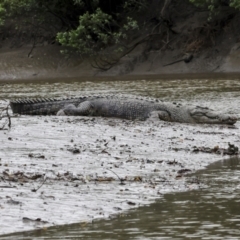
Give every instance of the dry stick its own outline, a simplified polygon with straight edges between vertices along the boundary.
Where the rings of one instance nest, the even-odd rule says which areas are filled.
[[[119,177],[118,174],[117,174],[113,171],[110,169],[106,169],[110,171],[117,176],[121,183],[119,184],[124,185],[125,185],[124,181],[126,180],[124,179]]]
[[[35,47],[35,40],[30,51],[28,54],[28,58],[29,58],[32,52]]]
[[[11,118],[8,111],[9,105],[7,107],[2,109],[1,113],[2,115],[3,111],[6,111],[7,116],[8,120],[8,127],[11,128]],[[0,129],[1,130],[3,130],[6,124],[7,123],[3,124],[3,125]],[[0,116],[0,121],[2,118],[2,116]]]
[[[6,111],[9,123],[8,122],[8,127],[11,128],[11,118],[8,111],[9,105],[8,105],[6,109]]]
[[[29,58],[33,50],[36,46],[36,36],[34,36],[34,41],[31,49],[29,53],[28,54],[28,58]]]
[[[47,177],[46,177],[40,186],[36,189],[32,189],[31,191],[33,192],[37,192],[43,185],[46,181],[47,179]]]
[[[14,186],[0,186],[0,188],[17,188]]]
[[[188,63],[193,59],[193,55],[191,54],[187,54],[183,59],[177,60],[173,62],[163,65],[163,67],[175,64],[176,63],[183,61],[186,63]]]

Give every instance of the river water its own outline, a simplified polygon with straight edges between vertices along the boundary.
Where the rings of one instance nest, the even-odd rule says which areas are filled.
[[[178,193],[169,193],[162,196],[155,203],[125,212],[105,220],[97,220],[90,224],[82,222],[78,224],[56,227],[30,232],[15,234],[3,237],[0,237],[0,239],[239,239],[240,237],[240,160],[237,158],[225,159],[216,163],[212,164],[205,170],[198,171],[194,176],[197,176],[196,180],[204,184],[201,189]],[[239,117],[240,93],[240,83],[239,79],[182,79],[180,80],[142,79],[131,81],[111,81],[104,79],[95,81],[89,80],[81,81],[74,79],[70,81],[54,82],[25,83],[5,84],[0,88],[1,99],[3,103],[5,99],[10,99],[25,97],[54,97],[83,95],[116,93],[123,93],[156,97],[160,98],[167,101],[178,101],[208,106],[214,109],[232,113],[236,113]],[[238,146],[239,142],[234,143]]]
[[[21,234],[3,238],[0,239],[28,239],[120,239],[179,239],[239,239],[240,235],[240,211],[239,207],[240,201],[240,158],[233,158],[228,160],[218,162],[211,165],[206,170],[200,171],[196,174],[200,181],[204,181],[207,186],[200,190],[171,194],[167,194],[160,200],[153,204],[146,206],[140,208],[118,216],[109,220],[98,221],[92,224],[77,224]]]

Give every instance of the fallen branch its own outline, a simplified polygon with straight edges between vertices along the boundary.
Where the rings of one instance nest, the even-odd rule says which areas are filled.
[[[8,111],[9,107],[9,104],[6,109],[6,111],[8,119],[8,127],[11,128],[11,118]]]
[[[14,186],[0,186],[0,188],[17,188]]]
[[[121,186],[122,185],[125,185],[124,181],[126,180],[124,179],[119,177],[118,174],[117,174],[113,171],[110,169],[106,169],[110,171],[117,176],[120,181]]]
[[[188,63],[193,59],[193,55],[191,54],[186,54],[186,55],[183,59],[177,60],[173,62],[163,65],[163,67],[175,64],[176,63],[183,61],[186,63]]]
[[[11,116],[9,114],[8,110],[10,105],[9,104],[6,108],[2,108],[2,110],[0,116],[0,120],[1,120],[5,117],[7,117],[8,121],[8,127],[11,128]],[[5,126],[7,123],[6,121],[0,129],[1,130],[3,130]],[[6,114],[5,116],[2,116],[2,115],[5,110]]]
[[[40,186],[36,189],[32,189],[31,191],[33,192],[37,192],[43,185],[46,181],[47,179],[47,177],[46,177]]]

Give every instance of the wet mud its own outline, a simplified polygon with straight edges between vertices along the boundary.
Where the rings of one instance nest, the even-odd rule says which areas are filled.
[[[205,167],[215,161],[228,157],[229,155],[208,153],[201,151],[194,151],[196,147],[228,149],[229,143],[238,146],[240,141],[239,122],[234,128],[223,125],[198,125],[162,122],[138,121],[131,121],[115,119],[79,117],[31,116],[17,116],[11,118],[11,129],[6,126],[0,131],[0,189],[1,235],[17,232],[81,222],[92,222],[97,219],[106,218],[122,213],[130,209],[149,204],[162,197],[166,193],[198,189],[202,183],[194,180],[187,175]],[[12,94],[12,99],[27,94],[36,96],[36,90],[40,96],[49,94],[45,90],[39,91],[35,85],[35,95],[29,86]],[[59,95],[64,85],[60,85],[59,91],[54,91],[54,85],[47,85],[43,84],[41,89],[47,89],[54,96]],[[222,106],[230,112],[236,111],[237,101]],[[213,107],[226,101],[215,95]],[[76,86],[69,84],[67,90],[70,94],[76,94]],[[5,86],[4,99],[9,98],[10,86]],[[1,100],[0,107],[6,106],[7,101]],[[112,89],[116,89],[117,83],[112,84]],[[84,92],[84,83],[79,85]],[[164,85],[158,83],[158,88],[161,89]],[[224,92],[221,96],[227,96],[229,92]],[[228,100],[234,98],[230,94]],[[175,91],[172,96],[180,93]],[[101,92],[101,82],[98,86]],[[154,85],[148,84],[150,89]],[[167,88],[171,91],[175,87]],[[189,96],[194,102],[194,97]],[[140,87],[144,90],[144,84]],[[160,91],[156,93],[161,95]]]

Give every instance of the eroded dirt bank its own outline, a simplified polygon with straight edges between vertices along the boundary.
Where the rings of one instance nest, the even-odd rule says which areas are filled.
[[[0,49],[0,55],[1,59],[0,66],[0,80],[3,82],[8,82],[12,80],[29,80],[33,81],[36,79],[54,79],[80,77],[80,78],[91,77],[105,77],[107,76],[115,78],[125,77],[128,78],[135,78],[141,76],[149,76],[150,78],[155,75],[173,79],[181,77],[179,74],[188,78],[206,76],[207,74],[220,73],[223,77],[223,74],[235,74],[237,77],[240,72],[240,43],[230,45],[231,47],[227,53],[222,55],[220,54],[222,51],[226,52],[226,48],[221,50],[218,56],[214,55],[210,58],[205,55],[211,55],[212,49],[206,50],[204,56],[195,57],[190,63],[180,62],[176,64],[164,67],[163,64],[181,58],[181,54],[177,52],[167,52],[152,54],[144,61],[136,60],[136,55],[139,56],[143,53],[140,51],[135,54],[131,54],[120,61],[120,63],[108,71],[101,71],[92,67],[89,60],[83,60],[79,58],[66,58],[60,54],[61,48],[56,46],[40,46],[35,48],[32,59],[27,56],[32,47],[28,46],[17,49]]]

